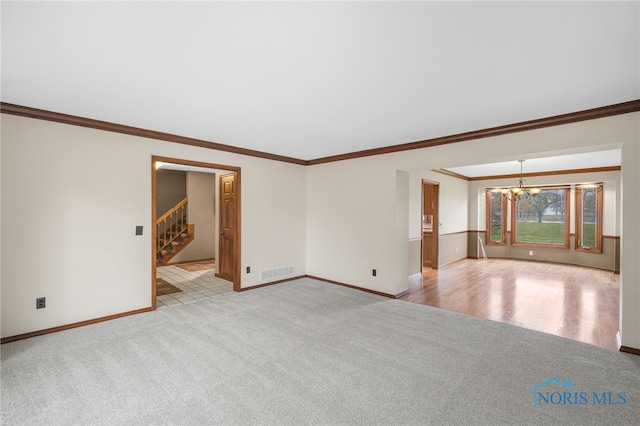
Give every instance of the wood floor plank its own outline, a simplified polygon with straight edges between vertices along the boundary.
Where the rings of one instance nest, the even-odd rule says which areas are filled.
[[[577,266],[502,259],[492,259],[482,260],[466,259],[435,270],[424,269],[422,275],[415,275],[409,278],[409,293],[400,299],[423,304],[539,331],[618,351],[616,336],[619,325],[619,276],[610,271]]]

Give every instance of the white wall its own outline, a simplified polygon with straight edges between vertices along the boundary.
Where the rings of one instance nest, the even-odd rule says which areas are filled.
[[[306,214],[306,170],[304,166],[265,160],[246,158],[246,164],[242,171],[242,286],[246,287],[266,283],[259,280],[259,272],[264,269],[293,265],[297,276],[306,275]],[[251,274],[245,274],[246,266],[251,266]]]
[[[565,250],[545,247],[530,248],[513,246],[510,242],[505,246],[485,245],[486,254],[490,257],[497,257],[554,262],[588,266],[615,271],[619,269],[619,241],[608,237],[619,237],[619,203],[618,190],[621,172],[617,171],[605,172],[587,173],[531,177],[527,177],[527,184],[536,186],[555,185],[573,185],[590,182],[603,182],[603,199],[604,203],[603,224],[603,232],[602,251],[598,253],[594,252],[577,251],[574,247],[575,239],[575,189],[570,190],[569,229],[571,235],[569,248]],[[486,189],[514,185],[515,179],[488,179],[490,180],[474,181],[469,182],[470,216],[470,229],[486,231]],[[508,203],[507,216],[507,230],[511,232],[511,205]],[[480,248],[474,248],[471,253],[481,254]],[[479,236],[486,243],[486,237],[482,232]]]
[[[620,210],[618,192],[618,188],[620,184],[621,172],[616,171],[602,172],[527,177],[527,186],[566,185],[594,182],[603,182],[603,205],[603,235],[610,236],[619,236],[619,214]],[[490,188],[510,186],[515,185],[515,179],[490,179],[490,180],[469,181],[469,229],[480,230],[486,230],[486,202],[485,189]],[[570,232],[575,233],[575,205],[574,194],[572,190],[570,214]],[[511,230],[510,215],[510,210],[508,210],[507,219],[507,229]]]
[[[412,171],[436,169],[457,166],[505,161],[617,148],[623,148],[623,182],[631,181],[634,186],[624,197],[623,211],[627,221],[633,217],[629,226],[625,223],[621,238],[623,242],[622,268],[628,271],[621,276],[623,293],[630,298],[623,303],[622,336],[623,345],[640,348],[640,282],[638,270],[638,254],[640,250],[640,233],[637,226],[639,178],[637,170],[639,137],[638,132],[639,112],[553,127],[416,150],[318,165],[308,168],[307,194],[308,202],[307,240],[308,254],[308,273],[390,294],[396,294],[407,288],[406,270],[407,258],[400,258],[399,253],[405,253],[409,234],[408,229],[397,229],[394,213],[400,215],[403,208],[409,218],[409,205],[393,207],[398,189],[393,183],[397,170]],[[371,277],[370,269],[378,265],[379,277]],[[400,249],[398,241],[403,241],[405,250]],[[477,217],[477,212],[469,211],[470,217]]]
[[[409,228],[409,243],[422,239],[422,180],[439,183],[439,239],[438,262],[439,266],[467,257],[466,236],[468,217],[468,182],[448,175],[430,170],[410,171]],[[465,231],[465,235],[451,235]],[[419,265],[423,264],[420,258]],[[416,264],[415,260],[410,264]]]
[[[213,173],[208,173],[188,171],[186,174],[186,195],[188,199],[188,223],[194,225],[194,240],[192,241],[170,260],[170,263],[176,263],[209,259],[215,258],[216,252],[216,215],[214,209],[216,193],[216,175]]]
[[[152,255],[151,228],[151,156],[155,155],[241,167],[241,213],[242,217],[241,260],[243,265],[268,266],[295,265],[297,274],[305,274],[306,260],[305,230],[306,210],[305,186],[306,172],[303,166],[289,164],[148,139],[2,114],[2,253],[2,337],[6,337],[150,307]],[[259,284],[258,273],[241,274],[241,287]],[[47,307],[36,311],[35,302],[36,297],[47,297]],[[144,225],[144,236],[135,236],[135,225]]]
[[[468,188],[468,182],[464,180],[455,178],[444,174],[433,171],[411,171],[410,178],[409,224],[409,238],[420,238],[422,235],[421,213],[422,209],[422,179],[440,184],[439,201],[439,210],[440,234],[449,234],[459,232],[463,232],[467,230],[468,214],[468,200],[467,196]]]
[[[621,218],[621,336],[623,345],[640,348],[640,229],[638,218],[640,207],[640,112],[595,120],[429,148],[305,167],[227,153],[2,114],[2,323],[2,336],[9,336],[150,306],[151,242],[151,155],[156,155],[242,167],[242,267],[252,266],[252,270],[294,264],[298,275],[306,273],[395,295],[407,289],[407,243],[409,235],[410,172],[415,171],[623,147]],[[257,273],[242,274],[242,287],[259,284]],[[48,308],[35,311],[35,297],[47,296]],[[134,225],[145,225],[145,236],[134,237]],[[371,277],[372,268],[378,269],[378,277]]]
[[[307,168],[308,196],[307,213],[307,274],[390,294],[397,294],[406,289],[407,241],[408,216],[405,205],[398,213],[396,206],[399,200],[408,199],[408,179],[406,175],[397,176],[395,168],[384,167],[384,158],[373,158],[323,164]],[[404,226],[401,239],[397,226]],[[398,260],[402,256],[402,268],[399,272]],[[372,269],[377,269],[377,277],[372,277]]]
[[[2,216],[4,262],[2,273],[2,336],[18,334],[146,307],[150,305],[150,240],[151,206],[150,159],[140,163],[147,148],[144,143],[132,143],[124,138],[113,138],[110,134],[77,127],[64,126],[42,121],[2,115],[2,190],[4,201]],[[35,302],[36,297],[46,297],[47,308],[35,311]],[[145,237],[135,237],[135,225],[144,225]]]
[[[622,190],[621,257],[621,284],[620,329],[622,344],[632,348],[640,349],[640,219],[640,118],[640,113],[635,113],[635,122],[631,123],[630,133],[629,137],[622,138],[623,145],[622,166]]]

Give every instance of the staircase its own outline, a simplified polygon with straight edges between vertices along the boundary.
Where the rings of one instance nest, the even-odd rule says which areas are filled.
[[[163,266],[167,264],[171,258],[178,254],[182,250],[194,239],[194,224],[187,224],[187,211],[188,199],[185,198],[156,221],[156,266]]]

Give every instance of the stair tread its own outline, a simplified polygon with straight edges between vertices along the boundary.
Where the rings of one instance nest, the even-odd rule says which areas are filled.
[[[158,238],[160,245],[164,245],[164,242],[168,240],[172,240],[169,244],[156,253],[156,265],[161,266],[166,265],[172,257],[174,257],[192,241],[194,240],[193,225],[187,225],[187,227],[183,232],[179,233],[169,230],[158,234],[162,234],[162,236]]]

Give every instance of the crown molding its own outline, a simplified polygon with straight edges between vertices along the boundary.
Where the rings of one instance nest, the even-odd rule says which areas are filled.
[[[312,165],[418,149],[501,135],[538,129],[640,111],[640,99],[632,101],[576,112],[490,128],[419,141],[308,160],[305,160],[203,140],[114,123],[18,105],[4,102],[0,102],[0,113],[44,120],[142,137],[221,151],[301,165]]]
[[[319,164],[377,155],[431,147],[477,139],[539,129],[543,128],[618,115],[640,111],[640,99],[631,101],[592,109],[506,125],[425,140],[379,148],[360,151],[310,160],[309,165]]]
[[[243,155],[302,165],[308,165],[305,160],[237,147],[199,139],[182,136],[135,127],[55,112],[2,102],[0,104],[0,112],[13,115],[32,118],[101,130],[153,139],[216,150]]]
[[[563,170],[536,172],[525,173],[521,175],[519,174],[498,175],[471,177],[462,177],[470,181],[490,180],[501,179],[516,179],[522,177],[530,177],[551,176],[572,174],[595,173],[615,171],[620,171],[622,166],[607,166],[605,167],[599,167]]]
[[[444,169],[438,169],[433,171],[435,171],[435,172],[459,179],[469,181],[473,179],[464,175],[460,174]]]

